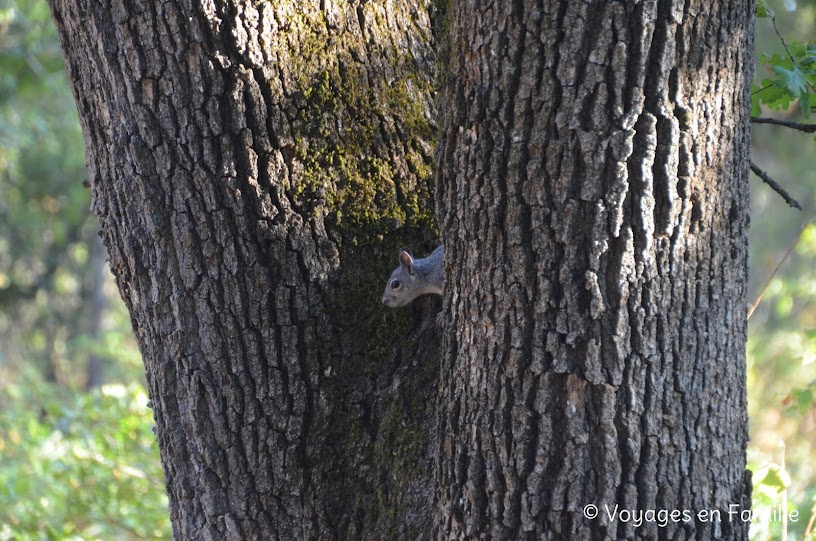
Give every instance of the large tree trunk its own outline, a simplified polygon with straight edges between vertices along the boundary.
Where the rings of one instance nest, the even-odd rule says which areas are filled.
[[[449,273],[445,306],[448,322],[442,361],[437,495],[441,508],[437,525],[441,539],[746,539],[748,523],[728,518],[729,504],[750,507],[750,479],[744,470],[747,435],[745,373],[749,110],[753,46],[753,7],[750,2],[497,2],[462,0],[455,6],[446,93],[439,107],[442,114],[438,205]],[[626,510],[689,510],[694,520],[641,525],[607,517],[616,504]],[[698,519],[697,511],[720,510],[722,521]],[[600,507],[599,517],[590,521],[581,512],[588,503]]]
[[[427,298],[412,332],[407,314],[381,309],[378,298],[400,241],[431,249],[431,158],[435,59],[431,1],[133,3],[51,0],[85,132],[94,201],[112,266],[144,356],[177,539],[557,539],[746,537],[745,523],[632,524],[606,519],[602,508],[724,510],[730,502],[748,506],[744,374],[747,177],[747,87],[751,71],[752,7],[734,2],[684,6],[678,3],[455,2],[439,33],[452,43],[442,56],[444,87],[437,196],[448,270],[442,372]],[[589,503],[602,506],[599,518],[587,521],[580,510]]]
[[[412,242],[417,250],[432,248],[432,77],[435,64],[429,2],[111,2],[52,0],[51,5],[63,45],[85,135],[95,211],[121,293],[129,309],[146,367],[176,539],[391,539],[427,536],[433,492],[429,458],[438,355],[432,326],[415,342],[407,340],[411,312],[390,312],[380,305],[381,288],[396,260],[399,242]]]

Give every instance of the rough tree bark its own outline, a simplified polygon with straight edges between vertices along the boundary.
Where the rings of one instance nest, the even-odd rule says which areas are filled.
[[[747,539],[748,524],[728,516],[729,504],[750,508],[750,479],[745,470],[747,431],[745,384],[749,86],[753,67],[753,7],[749,1],[570,2],[460,0],[453,11],[449,76],[440,106],[439,214],[449,273],[444,310],[448,320],[440,378],[437,530],[440,539]],[[690,510],[692,519],[665,524],[608,519],[604,506],[625,510]],[[599,517],[589,521],[581,512],[588,503],[600,507]],[[719,510],[720,521],[696,513]]]
[[[410,329],[409,317],[377,306],[398,243],[430,242],[435,45],[430,1],[270,2],[227,1],[144,3],[50,0],[64,49],[87,144],[95,212],[144,357],[177,539],[467,539],[746,538],[746,524],[689,522],[641,525],[580,515],[586,503],[634,509],[722,510],[729,502],[748,506],[744,374],[747,177],[747,89],[752,62],[752,7],[733,1],[683,4],[672,0],[606,3],[456,0],[438,30],[451,45],[442,55],[443,87],[437,197],[448,272],[441,374],[433,325]],[[416,319],[426,321],[432,307],[427,299]]]
[[[424,537],[429,530],[433,492],[430,458],[438,343],[431,326],[412,334],[410,313],[385,310],[379,302],[382,287],[395,262],[400,242],[410,243],[419,251],[432,248],[433,42],[430,2],[252,2],[248,1],[110,2],[55,0],[51,1],[85,135],[94,206],[114,274],[130,315],[144,359],[176,539],[388,539]]]

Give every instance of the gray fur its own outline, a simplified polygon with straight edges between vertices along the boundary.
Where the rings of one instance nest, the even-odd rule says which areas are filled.
[[[439,246],[426,258],[414,260],[409,251],[404,248],[400,253],[399,259],[400,263],[388,279],[382,299],[383,303],[390,307],[399,307],[407,305],[417,297],[424,294],[433,294],[442,295],[444,284],[444,254],[443,247]],[[393,287],[396,281],[397,287]]]

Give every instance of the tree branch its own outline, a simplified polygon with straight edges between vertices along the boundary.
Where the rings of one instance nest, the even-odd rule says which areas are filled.
[[[752,92],[751,95],[752,96],[769,88],[773,87],[775,83],[772,83],[767,85]]]
[[[757,124],[769,124],[778,125],[808,133],[816,133],[816,124],[811,124],[788,121],[779,119],[760,117],[752,117],[750,122]]]
[[[750,318],[758,306],[768,289],[772,281],[775,276],[801,239],[809,222],[806,221],[802,226],[799,234],[794,242],[790,246],[786,253],[778,263],[765,284],[765,285],[755,301],[748,310],[747,319],[751,319]]]
[[[771,177],[752,162],[750,164],[750,168],[761,180],[767,184],[783,198],[788,205],[799,210],[802,210],[801,205],[791,196],[774,180]]]
[[[782,43],[784,48],[788,55],[794,65],[796,65],[796,61],[789,48],[784,38],[778,28],[776,22],[774,14],[771,19],[775,32],[779,38]]]

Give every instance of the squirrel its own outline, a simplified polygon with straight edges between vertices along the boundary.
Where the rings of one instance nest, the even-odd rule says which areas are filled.
[[[439,245],[430,255],[422,259],[414,259],[407,248],[403,248],[399,255],[399,265],[392,273],[386,285],[382,300],[385,305],[394,308],[407,305],[417,297],[424,294],[431,294],[442,295],[444,284],[444,253],[443,246]]]

